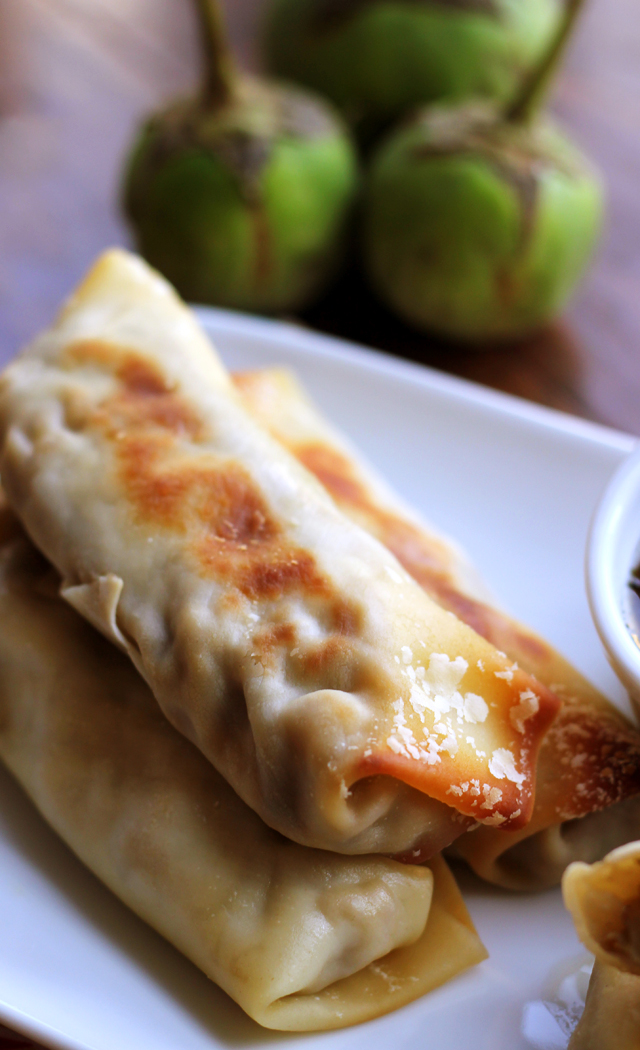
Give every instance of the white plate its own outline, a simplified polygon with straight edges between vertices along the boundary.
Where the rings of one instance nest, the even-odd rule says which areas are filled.
[[[526,1050],[533,1045],[559,1050],[567,1041],[549,1013],[526,1004],[549,995],[555,980],[585,959],[557,890],[537,896],[504,894],[465,877],[463,882],[473,916],[491,959],[447,986],[385,1018],[339,1032],[305,1036],[270,1033],[260,1028],[176,951],[130,913],[82,867],[40,819],[7,774],[0,777],[0,1020],[53,1047],[111,1050],[208,1050],[268,1044],[272,1048],[331,1050],[415,1050]],[[583,553],[590,515],[612,471],[635,444],[632,438],[444,375],[286,325],[213,310],[200,313],[230,368],[249,368],[281,363],[294,368],[326,412],[417,507],[466,546],[504,604],[544,634],[611,696],[622,698],[590,620],[583,585]],[[523,1035],[523,1010],[530,1033],[537,1026],[537,1043]]]

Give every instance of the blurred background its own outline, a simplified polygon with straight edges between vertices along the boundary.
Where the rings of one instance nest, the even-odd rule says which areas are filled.
[[[0,0],[0,352],[3,362],[52,317],[58,305],[99,251],[111,243],[132,244],[117,205],[123,160],[141,119],[176,95],[193,90],[199,77],[200,57],[193,5],[185,0]],[[298,315],[300,321],[640,435],[640,6],[637,0],[591,0],[586,7],[553,90],[551,104],[574,140],[600,168],[607,188],[605,231],[592,266],[563,319],[526,338],[479,350],[454,346],[405,326],[372,296],[357,275],[347,274],[316,302]],[[233,49],[244,69],[258,69],[265,0],[226,0],[224,5]]]

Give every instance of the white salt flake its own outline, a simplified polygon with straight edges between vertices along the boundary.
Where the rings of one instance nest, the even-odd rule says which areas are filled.
[[[503,671],[495,671],[494,676],[499,679],[503,679],[509,683],[513,680],[513,675],[514,673],[512,669],[507,669]]]
[[[483,809],[490,810],[494,808],[497,803],[501,801],[503,794],[501,790],[495,787],[491,787],[488,785],[484,785],[483,789],[483,793],[485,797],[485,800],[480,808]]]
[[[387,740],[388,745],[395,753],[418,759],[420,755],[415,738],[411,729],[407,726],[404,711],[404,704],[401,697],[394,704],[395,715],[393,724],[394,732]]]
[[[449,754],[453,757],[458,753],[458,742],[456,737],[452,731],[449,731],[444,739],[440,744],[440,750]]]
[[[489,763],[489,771],[498,779],[507,779],[515,783],[519,786],[524,782],[525,776],[516,770],[513,753],[509,750],[504,748],[498,748],[493,753]]]
[[[481,819],[481,823],[486,826],[493,827],[498,827],[505,823],[506,819],[502,814],[496,812],[490,816]]]
[[[519,693],[519,703],[510,708],[509,716],[511,723],[518,732],[523,733],[525,729],[525,722],[532,717],[538,712],[540,705],[539,697],[531,690],[527,690]]]
[[[474,724],[483,723],[487,718],[489,711],[488,705],[483,698],[478,695],[471,693],[467,693],[464,697],[463,713],[466,721]]]
[[[459,656],[453,661],[445,654],[432,653],[429,660],[429,665],[425,677],[426,683],[432,692],[439,695],[445,699],[450,699],[456,691],[468,668],[468,663],[463,657]]]

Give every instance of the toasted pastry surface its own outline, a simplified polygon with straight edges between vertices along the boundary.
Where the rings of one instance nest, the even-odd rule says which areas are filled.
[[[247,409],[318,478],[340,508],[390,548],[403,566],[436,602],[451,611],[552,690],[562,701],[562,708],[547,733],[539,754],[535,808],[530,822],[523,828],[509,831],[483,826],[457,839],[452,849],[484,877],[512,889],[536,889],[555,884],[571,860],[595,860],[620,843],[636,837],[640,826],[640,733],[562,656],[545,640],[492,604],[486,589],[462,549],[410,510],[365,461],[359,452],[323,418],[293,375],[285,369],[273,368],[235,374],[234,381]]]
[[[244,804],[200,752],[168,723],[132,663],[58,597],[59,577],[0,508],[0,756],[50,824],[94,873],[140,916],[174,944],[238,1002],[248,1014],[267,1027],[300,1030],[341,1027],[382,1014],[423,994],[486,956],[445,861],[435,856],[429,868],[405,865],[379,856],[350,857],[296,845],[270,829]]]
[[[555,696],[464,623],[432,601],[386,548],[343,514],[313,476],[245,412],[220,361],[192,314],[163,280],[138,259],[114,250],[98,262],[52,326],[5,371],[0,384],[0,467],[9,500],[34,541],[63,575],[62,596],[130,656],[171,722],[198,746],[241,796],[269,825],[304,844],[347,852],[379,851],[423,858],[440,849],[474,821],[516,828],[526,823],[532,810],[537,749],[560,704]]]

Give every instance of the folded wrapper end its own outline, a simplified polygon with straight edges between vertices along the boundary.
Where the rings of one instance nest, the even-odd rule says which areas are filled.
[[[125,652],[129,653],[132,648],[118,625],[117,618],[118,605],[123,587],[123,579],[113,574],[108,574],[96,578],[90,582],[82,584],[74,584],[68,581],[63,581],[59,588],[60,597],[67,602],[94,627]]]
[[[549,888],[559,883],[566,868],[572,861],[595,862],[617,846],[635,839],[640,831],[640,735],[619,712],[599,696],[566,702],[548,733],[541,750],[537,775],[537,793],[533,816],[528,826],[512,835],[483,828],[461,837],[449,849],[450,854],[466,861],[479,876],[507,889],[530,892]]]
[[[465,861],[478,876],[505,889],[518,892],[540,892],[558,885],[567,867],[578,860],[588,863],[598,861],[608,849],[633,838],[640,829],[640,795],[634,795],[601,810],[592,811],[583,816],[567,820],[544,818],[544,810],[534,814],[531,823],[519,832],[497,833],[481,827],[474,828],[469,836],[462,835],[445,850],[449,857]]]
[[[287,1030],[304,1030],[312,1017],[314,1030],[336,1029],[349,1011],[349,1024],[365,1021],[392,1011],[433,990],[488,958],[488,953],[479,939],[454,878],[442,857],[437,855],[427,863],[434,876],[432,903],[424,932],[414,944],[397,949],[358,972],[334,984],[312,998],[291,996],[273,1003],[257,1020],[266,1027]],[[354,1000],[358,1002],[357,1010],[353,1006]]]
[[[590,865],[579,862],[572,864],[565,873],[562,883],[564,902],[571,914],[581,941],[603,963],[640,976],[640,841],[635,841],[618,848],[607,855],[603,860]]]
[[[590,865],[579,862],[570,865],[563,878],[562,886],[564,901],[573,918],[578,935],[585,946],[595,954],[596,959],[587,994],[584,1013],[570,1041],[569,1050],[637,1050],[640,1046],[640,841],[634,841],[614,850],[601,861]]]
[[[640,978],[596,960],[590,980],[583,1014],[570,1040],[567,1050],[640,1050]]]
[[[456,808],[462,829],[477,823],[507,831],[516,831],[529,824],[534,808],[537,759],[546,734],[560,708],[560,700],[544,686],[517,670],[511,673],[511,682],[516,684],[521,675],[520,697],[534,698],[535,711],[518,723],[517,764],[514,760],[515,739],[510,748],[496,748],[489,763],[482,769],[466,763],[458,752],[439,754],[437,766],[427,761],[416,762],[414,758],[415,736],[406,743],[406,720],[403,715],[399,733],[394,732],[386,742],[396,746],[374,750],[360,761],[358,771],[361,776],[387,775],[396,779],[434,799]],[[486,754],[476,749],[476,754]]]

